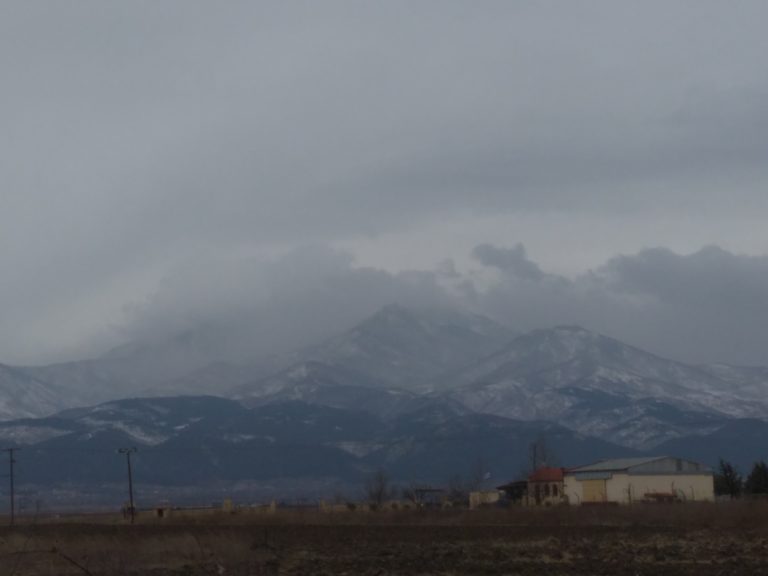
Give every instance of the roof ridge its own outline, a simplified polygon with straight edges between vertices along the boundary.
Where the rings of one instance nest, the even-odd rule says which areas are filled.
[[[669,458],[670,456],[661,455],[661,456],[632,457],[605,459],[586,465],[572,468],[568,471],[572,472],[598,470],[623,470],[635,466]]]

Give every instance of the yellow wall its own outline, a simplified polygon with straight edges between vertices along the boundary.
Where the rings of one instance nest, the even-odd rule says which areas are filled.
[[[683,501],[714,501],[714,490],[713,475],[676,475],[668,476],[658,475],[648,476],[636,476],[626,477],[627,487],[631,489],[632,500],[645,498],[646,493],[674,493]]]
[[[569,503],[576,505],[595,500],[599,484],[605,483],[606,501],[626,504],[642,501],[647,493],[674,493],[681,499],[685,501],[714,501],[713,477],[709,475],[630,475],[620,473],[614,473],[611,478],[605,481],[593,480],[579,481],[575,476],[565,475],[565,492]]]
[[[583,501],[583,483],[579,481],[573,476],[566,474],[564,478],[564,492],[566,500],[569,504],[576,505],[580,505]]]
[[[585,480],[581,481],[583,502],[603,502],[607,501],[606,480]]]

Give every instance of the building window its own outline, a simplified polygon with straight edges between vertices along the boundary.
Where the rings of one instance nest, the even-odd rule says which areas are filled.
[[[545,484],[544,487],[544,494],[547,498],[550,494],[550,486],[547,484]]]
[[[552,492],[553,496],[558,496],[558,488],[557,484],[553,484],[552,487]]]

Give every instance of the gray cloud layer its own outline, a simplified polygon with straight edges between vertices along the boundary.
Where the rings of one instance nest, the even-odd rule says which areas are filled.
[[[510,249],[485,244],[473,251],[482,268],[464,276],[446,263],[435,270],[392,273],[371,268],[357,268],[348,255],[324,248],[304,248],[266,262],[240,261],[209,263],[183,271],[166,282],[153,298],[132,310],[125,337],[145,341],[184,334],[201,338],[211,355],[240,361],[311,344],[347,328],[384,305],[394,302],[415,307],[450,306],[480,312],[522,331],[565,324],[579,324],[664,355],[693,362],[724,362],[768,365],[764,344],[768,338],[768,258],[736,255],[711,246],[689,255],[680,255],[665,249],[648,249],[634,255],[616,257],[595,270],[573,279],[543,272],[535,262],[529,260],[521,243]]]
[[[384,305],[394,302],[413,307],[452,306],[459,304],[440,283],[440,273],[411,271],[394,274],[379,269],[354,267],[350,255],[320,247],[304,247],[276,259],[264,260],[203,261],[179,271],[167,279],[153,296],[128,310],[128,322],[121,329],[126,340],[145,341],[172,338],[180,334],[202,339],[210,357],[243,361],[312,344],[346,329]]]
[[[768,258],[736,255],[716,247],[708,247],[688,255],[680,255],[665,249],[646,249],[635,255],[616,257],[595,270],[572,280],[554,275],[531,276],[526,270],[516,271],[519,264],[504,266],[505,275],[482,296],[480,305],[486,313],[524,329],[568,323],[579,324],[614,336],[663,355],[695,362],[726,362],[752,364],[768,364],[765,343],[768,339]],[[520,254],[519,247],[507,254]],[[526,260],[530,267],[537,266]]]
[[[6,361],[40,361],[96,352],[119,338],[109,325],[125,325],[124,305],[171,292],[162,282],[190,264],[280,253],[300,245],[342,245],[354,255],[371,241],[387,263],[397,262],[402,247],[392,239],[451,220],[463,223],[421,248],[434,262],[449,255],[459,260],[482,242],[511,245],[523,238],[532,254],[546,253],[554,274],[544,274],[519,250],[509,255],[482,247],[477,253],[488,265],[500,258],[529,273],[528,282],[545,283],[554,294],[598,290],[583,280],[556,278],[558,272],[599,266],[592,254],[634,253],[646,246],[664,245],[684,254],[703,244],[717,244],[735,253],[768,254],[768,233],[762,223],[768,215],[768,104],[768,38],[763,32],[768,6],[760,0],[745,0],[733,6],[714,0],[557,2],[390,1],[381,3],[181,0],[118,2],[41,0],[0,5],[0,115],[0,171],[3,175],[0,217],[0,358]],[[525,235],[509,226],[490,239],[484,232],[485,217],[531,221]],[[392,266],[384,273],[375,260],[361,262],[381,282],[400,278]],[[649,286],[637,295],[615,283],[622,299],[660,298]],[[561,235],[570,215],[579,244]],[[616,230],[618,236],[597,239],[593,230]],[[617,262],[594,274],[604,283]],[[675,265],[690,266],[686,256]]]

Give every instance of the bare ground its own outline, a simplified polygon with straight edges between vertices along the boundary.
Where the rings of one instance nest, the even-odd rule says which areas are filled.
[[[642,510],[509,511],[335,515],[279,513],[271,517],[243,514],[174,519],[170,524],[146,519],[134,526],[113,523],[108,519],[45,523],[0,529],[0,576],[137,575],[169,576],[286,574],[291,575],[458,575],[462,574],[507,575],[736,575],[768,574],[768,507],[759,506],[713,505],[699,509],[677,507]]]

